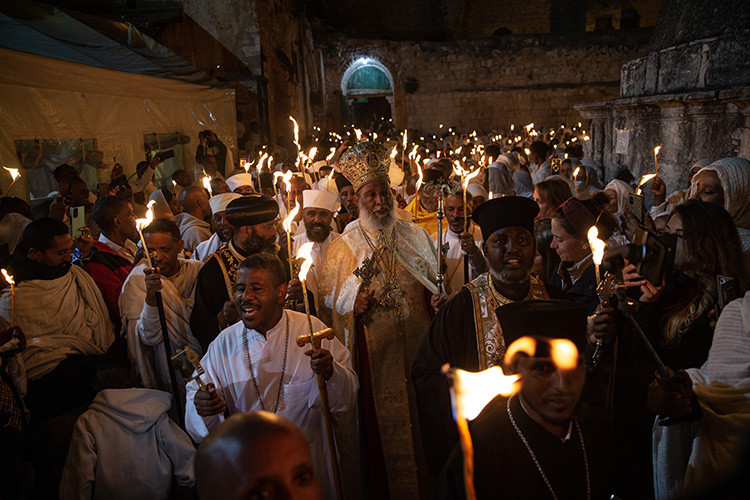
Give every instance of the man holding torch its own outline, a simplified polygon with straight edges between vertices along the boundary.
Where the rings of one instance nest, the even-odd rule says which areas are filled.
[[[352,369],[350,352],[337,340],[322,340],[320,348],[314,351],[297,347],[298,335],[310,336],[306,314],[283,309],[287,293],[286,267],[279,258],[268,253],[258,253],[248,257],[239,266],[233,299],[241,319],[227,328],[212,342],[200,363],[205,373],[202,377],[209,391],[201,391],[196,380],[187,384],[186,428],[194,440],[200,441],[224,420],[225,409],[230,414],[261,410],[272,412],[290,419],[304,434],[310,445],[317,474],[327,498],[333,498],[327,463],[320,397],[315,379],[318,373],[325,378],[331,412],[346,411],[354,405],[358,386],[357,379]],[[314,316],[311,320],[313,329],[320,331],[327,327]]]

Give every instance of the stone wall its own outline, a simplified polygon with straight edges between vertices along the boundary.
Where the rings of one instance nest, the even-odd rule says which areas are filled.
[[[650,34],[649,28],[622,32],[590,33],[574,36],[540,35],[516,35],[499,38],[450,42],[397,42],[347,39],[317,40],[324,53],[326,98],[329,112],[326,116],[326,125],[339,129],[343,114],[335,107],[342,107],[341,80],[347,68],[361,56],[376,59],[386,66],[394,78],[395,117],[396,127],[421,129],[426,132],[437,131],[440,123],[465,129],[491,130],[512,123],[520,125],[533,122],[538,126],[554,126],[563,121],[576,122],[582,117],[574,108],[576,104],[614,98],[618,95],[620,71],[622,64],[644,53]],[[415,93],[405,93],[404,83],[407,78],[415,78],[420,86]]]

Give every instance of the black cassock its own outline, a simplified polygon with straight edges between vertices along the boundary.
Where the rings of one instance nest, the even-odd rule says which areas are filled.
[[[467,288],[463,288],[441,308],[433,320],[428,331],[422,341],[412,371],[412,378],[415,388],[422,440],[431,476],[434,482],[458,440],[457,428],[452,415],[448,378],[441,372],[441,366],[448,362],[453,367],[472,372],[480,371],[474,317],[474,309],[471,293]],[[549,296],[554,299],[565,299],[565,295],[557,289],[546,286]]]
[[[478,500],[491,499],[527,500],[553,498],[529,452],[510,422],[506,409],[507,398],[498,395],[469,426],[474,448],[475,486]],[[577,426],[573,424],[569,439],[564,442],[529,417],[521,406],[518,395],[511,398],[511,410],[513,417],[537,458],[558,499],[583,500],[587,499],[586,484],[586,465]],[[622,498],[632,498],[627,483],[629,476],[628,457],[623,454],[609,427],[600,421],[584,421],[579,422],[584,441],[589,470],[591,499],[609,499],[612,494],[617,494]],[[463,456],[458,444],[452,452],[441,473],[435,489],[434,499],[465,499],[463,475]]]

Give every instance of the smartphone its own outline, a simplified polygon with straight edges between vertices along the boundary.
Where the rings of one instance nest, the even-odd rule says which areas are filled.
[[[168,150],[157,153],[157,161],[160,163],[166,160],[167,159],[175,157],[175,153],[174,150]]]
[[[727,304],[738,297],[738,283],[736,279],[732,277],[723,275],[717,275],[717,288],[718,292],[717,303],[717,313],[720,313]]]
[[[629,203],[628,212],[634,216],[639,222],[639,223],[643,224],[645,215],[645,210],[644,197],[641,195],[633,194],[629,194],[628,203]]]
[[[552,174],[559,174],[562,163],[562,159],[558,158],[552,158],[551,161],[551,166]]]
[[[85,206],[77,206],[71,208],[70,224],[71,236],[74,238],[81,235],[81,228],[85,226]]]

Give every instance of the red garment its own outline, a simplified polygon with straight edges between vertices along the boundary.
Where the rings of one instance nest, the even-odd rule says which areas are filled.
[[[91,275],[100,290],[109,311],[110,317],[115,327],[116,333],[121,331],[121,322],[118,302],[122,287],[132,267],[132,262],[116,253],[107,245],[99,241],[95,241],[92,251],[94,252],[88,263],[84,266],[84,270]]]

